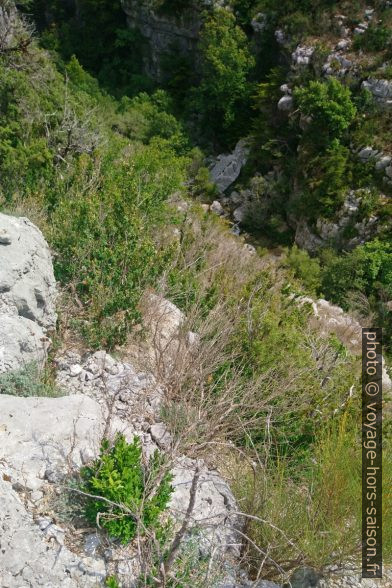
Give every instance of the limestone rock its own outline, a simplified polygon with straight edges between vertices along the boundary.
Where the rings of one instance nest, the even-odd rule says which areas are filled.
[[[388,107],[392,106],[392,81],[388,80],[380,79],[370,78],[362,82],[362,88],[370,91],[374,97],[376,101],[382,106]]]
[[[0,48],[3,49],[7,48],[11,46],[17,33],[22,31],[21,23],[16,9],[14,3],[10,2],[3,2],[0,8]]]
[[[380,171],[381,170],[386,170],[390,165],[392,161],[392,157],[387,155],[381,155],[381,156],[377,161],[375,165],[376,170]]]
[[[379,153],[379,152],[371,147],[364,147],[358,154],[359,159],[364,162],[366,162],[373,158],[375,158]]]
[[[239,176],[242,168],[246,163],[249,152],[249,148],[245,140],[241,139],[237,144],[234,151],[230,154],[226,155],[219,155],[216,162],[210,170],[211,179],[216,185],[220,192],[224,192],[227,188],[235,182]]]
[[[301,248],[305,249],[311,253],[315,253],[323,246],[323,242],[321,238],[314,234],[310,229],[305,220],[300,220],[297,225],[296,229],[295,238],[295,243]]]
[[[39,364],[43,363],[50,342],[45,335],[46,331],[54,328],[56,323],[55,303],[56,299],[56,290],[51,257],[49,248],[40,231],[28,219],[8,216],[0,213],[0,314],[2,328],[0,334],[0,373],[21,368],[30,362],[35,361]]]
[[[197,527],[201,533],[200,544],[200,549],[208,553],[216,549],[222,553],[230,553],[234,556],[238,556],[241,542],[240,538],[236,531],[241,526],[241,522],[235,514],[237,507],[234,497],[228,485],[217,473],[202,466],[201,473],[197,488],[195,507],[192,515],[193,525]],[[175,518],[181,521],[186,512],[189,503],[190,491],[196,465],[195,461],[188,458],[181,458],[172,470],[174,477],[172,484],[174,489],[169,508]]]
[[[41,367],[45,361],[50,342],[39,325],[31,320],[15,315],[10,315],[0,312],[0,373],[20,369],[32,362],[36,362]]]
[[[88,397],[80,396],[57,398],[24,398],[0,395],[0,441],[2,448],[2,460],[0,468],[0,518],[1,540],[0,561],[0,585],[12,588],[24,586],[64,586],[68,588],[80,586],[93,586],[107,575],[104,562],[88,559],[83,560],[68,550],[64,545],[65,532],[49,518],[39,518],[35,523],[15,491],[30,492],[31,501],[41,500],[43,494],[40,489],[46,485],[48,479],[58,481],[71,470],[82,466],[82,451],[89,450],[96,457],[105,423],[99,405]]]
[[[328,336],[333,333],[347,348],[352,354],[361,355],[362,351],[362,328],[358,321],[348,313],[344,312],[342,308],[323,299],[320,299],[316,301],[308,297],[301,297],[300,304],[309,303],[312,308],[314,317],[312,321],[313,326],[324,336]],[[392,392],[392,381],[389,376],[384,361],[382,381],[384,392]]]
[[[311,568],[304,567],[296,570],[291,576],[289,584],[285,584],[284,588],[316,588],[320,585],[321,575]]]
[[[314,47],[308,46],[303,45],[303,46],[299,45],[292,54],[292,62],[294,66],[307,66],[310,64],[314,51]]]
[[[47,525],[43,531],[35,524],[31,515],[26,510],[18,495],[12,488],[11,484],[0,474],[0,532],[1,536],[0,563],[0,585],[5,588],[21,588],[26,586],[50,588],[60,586],[67,588],[76,588],[80,586],[97,586],[97,580],[103,580],[106,575],[104,562],[100,562],[100,570],[97,569],[95,560],[89,562],[82,567],[80,558],[69,551],[53,533],[45,533],[45,529],[52,525]]]
[[[254,32],[258,34],[262,33],[265,29],[267,24],[267,15],[264,13],[257,13],[251,22],[251,26]]]
[[[162,81],[166,78],[163,65],[165,58],[175,52],[189,59],[196,65],[195,59],[202,20],[201,12],[211,4],[220,5],[226,4],[220,0],[205,0],[188,2],[185,10],[177,10],[173,13],[167,10],[160,10],[154,7],[152,2],[147,0],[123,0],[122,5],[123,9],[127,16],[128,26],[132,29],[138,29],[144,38],[148,49],[144,53],[145,73],[158,81]]]
[[[176,337],[185,320],[185,314],[176,306],[173,303],[159,295],[152,293],[148,295],[148,297],[143,306],[144,325],[148,328],[158,337],[168,341]]]
[[[149,428],[151,422],[158,419],[163,396],[163,391],[157,384],[153,376],[137,370],[131,363],[116,360],[104,351],[99,351],[92,354],[88,354],[83,358],[75,352],[70,351],[55,360],[58,367],[57,376],[57,386],[72,395],[84,395],[101,405],[104,411],[108,403],[112,406],[112,429],[123,433],[130,442],[135,433]],[[132,425],[129,419],[132,414]]]
[[[29,490],[39,490],[50,475],[55,473],[60,477],[68,468],[79,468],[83,463],[82,454],[87,450],[96,456],[104,428],[104,420],[100,406],[93,400],[85,396],[67,396],[59,398],[25,398],[6,395],[0,395],[0,441],[2,448],[2,457],[7,466],[13,483],[17,483]]]
[[[338,51],[333,51],[328,57],[326,62],[323,66],[323,73],[328,76],[333,76],[342,78],[350,72],[354,66],[353,62],[340,53],[338,49]],[[340,43],[339,46],[343,46]]]
[[[216,200],[211,204],[210,209],[211,211],[220,216],[223,216],[225,213],[221,203],[217,200]]]
[[[339,43],[336,45],[336,49],[339,51],[344,51],[348,49],[351,45],[351,40],[347,38],[340,40]]]
[[[55,300],[56,289],[50,252],[41,232],[28,219],[8,216],[0,213],[0,232],[2,239],[0,246],[0,287],[2,306],[8,305],[10,309],[14,309],[18,315],[33,321],[45,328],[54,328],[56,323]]]
[[[245,203],[240,206],[234,210],[233,215],[234,220],[238,223],[243,223],[246,219],[249,211],[249,207],[247,203]]]
[[[278,109],[282,111],[289,111],[293,109],[294,101],[293,97],[288,95],[285,95],[279,100],[278,105]]]
[[[288,41],[289,40],[285,32],[281,29],[277,29],[275,32],[275,38],[278,44],[283,45],[285,45]]]

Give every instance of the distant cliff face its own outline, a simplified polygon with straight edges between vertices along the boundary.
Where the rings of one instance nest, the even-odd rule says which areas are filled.
[[[164,58],[173,53],[193,59],[201,25],[200,10],[193,1],[188,4],[187,9],[176,13],[156,8],[153,2],[146,0],[124,0],[123,5],[129,27],[138,29],[148,42],[148,50],[145,55],[145,73],[157,81],[161,81],[165,77],[162,65]]]
[[[165,57],[172,55],[187,57],[192,63],[195,59],[196,48],[202,23],[201,14],[203,10],[225,3],[221,0],[204,0],[200,1],[192,0],[179,3],[178,10],[173,9],[173,3],[167,2],[169,7],[165,8],[165,3],[149,0],[123,0],[122,4],[127,17],[128,27],[137,28],[146,39],[148,43],[148,50],[145,56],[145,73],[157,81],[162,81],[165,76],[163,65]]]

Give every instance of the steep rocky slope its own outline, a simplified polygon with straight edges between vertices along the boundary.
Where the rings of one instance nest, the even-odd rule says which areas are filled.
[[[110,573],[114,573],[127,587],[135,584],[142,563],[134,549],[114,545],[108,550],[103,536],[91,534],[90,529],[80,530],[61,517],[60,499],[66,502],[68,493],[73,491],[67,483],[83,464],[88,464],[97,456],[102,436],[113,438],[116,432],[122,432],[130,442],[137,434],[142,441],[144,453],[148,456],[156,449],[171,453],[173,449],[171,437],[160,417],[160,409],[166,392],[152,374],[139,372],[131,363],[116,360],[104,351],[82,354],[69,350],[56,357],[57,383],[64,396],[57,398],[22,398],[0,394],[0,434],[2,448],[1,477],[2,488],[0,577],[3,587],[15,588],[23,582],[30,586],[84,586],[101,584]],[[216,586],[225,587],[256,586],[260,588],[273,588],[278,585],[271,582],[248,583],[246,579],[236,580],[242,522],[237,513],[238,507],[229,487],[216,471],[209,469],[200,462],[180,455],[173,461],[174,491],[169,510],[174,519],[181,522],[189,506],[192,481],[196,467],[201,468],[192,515],[192,525],[198,528],[200,549],[226,561],[227,578]],[[146,303],[146,324],[152,336],[150,343],[154,358],[154,348],[164,350],[166,361],[170,362],[170,354],[178,350],[176,341],[185,317],[172,303],[151,295]],[[358,347],[358,325],[338,308],[332,307],[324,301],[311,302],[315,307],[317,327],[334,333],[354,348]],[[35,226],[26,220],[2,215],[3,224],[18,229],[17,241],[20,254],[16,257],[4,255],[4,262],[12,260],[13,270],[20,280],[20,291],[26,291],[31,276],[25,270],[25,257],[31,253],[30,239],[39,234]],[[51,259],[47,245],[40,236],[40,262],[47,272],[35,272],[35,289],[45,293],[46,304],[40,307],[40,323],[49,325],[55,316],[52,304],[56,286],[52,279],[47,290],[47,273],[52,276]],[[352,572],[342,570],[327,582],[320,577],[320,586],[352,586],[357,584]],[[295,586],[308,587],[312,577],[310,570],[304,577],[299,572],[292,578]],[[32,335],[26,331],[21,345],[23,349],[30,346]],[[17,366],[6,365],[4,370],[11,370]],[[6,341],[3,350],[9,352]]]

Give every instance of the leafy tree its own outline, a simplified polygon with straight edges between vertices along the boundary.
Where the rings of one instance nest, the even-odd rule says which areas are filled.
[[[314,141],[324,143],[336,138],[340,138],[350,125],[354,119],[356,114],[356,108],[351,98],[351,90],[333,77],[326,81],[311,81],[307,86],[295,88],[294,96],[301,113],[305,116],[310,118],[309,131]]]
[[[44,47],[58,51],[63,59],[67,62],[74,53],[82,65],[97,77],[102,85],[116,95],[132,94],[136,91],[151,88],[151,82],[142,75],[142,50],[144,40],[140,33],[127,27],[126,16],[120,0],[80,0],[76,2],[64,2],[60,0],[32,0],[32,12],[41,32],[41,42]]]
[[[250,52],[246,35],[236,23],[234,15],[227,10],[218,8],[205,22],[200,37],[199,47],[201,54],[201,82],[198,88],[194,88],[191,106],[201,115],[204,122],[211,128],[217,133],[222,129],[226,131],[233,130],[234,124],[240,108],[244,106],[249,96],[250,87],[248,81],[248,75],[255,62]]]
[[[303,161],[304,185],[303,207],[307,217],[315,219],[322,216],[327,218],[333,216],[336,211],[342,203],[350,185],[351,176],[350,172],[349,159],[350,151],[337,139],[333,139],[331,143],[327,148],[325,153],[321,153],[309,161]],[[305,154],[308,158],[310,154]]]
[[[322,272],[322,288],[327,298],[346,308],[348,304],[347,294],[351,291],[356,291],[364,293],[368,296],[374,295],[378,290],[388,299],[392,298],[392,244],[375,239],[342,256],[330,255],[327,259]]]

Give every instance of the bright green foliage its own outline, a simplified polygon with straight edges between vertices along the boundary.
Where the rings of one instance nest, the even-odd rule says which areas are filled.
[[[308,253],[304,250],[299,249],[297,245],[293,245],[293,247],[288,251],[286,259],[287,264],[293,271],[296,278],[299,278],[312,295],[319,289],[320,283],[320,264],[318,260],[310,257]]]
[[[392,245],[390,241],[381,241],[377,239],[360,246],[351,252],[339,256],[331,252],[325,252],[323,260],[321,286],[323,294],[330,300],[346,309],[350,309],[350,300],[352,295],[365,295],[368,299],[372,310],[377,318],[377,322],[384,328],[385,340],[386,345],[390,348],[391,342],[392,323],[391,314],[386,304],[392,297]]]
[[[351,124],[356,114],[356,108],[352,101],[350,89],[334,78],[331,78],[324,82],[318,81],[312,81],[306,86],[296,88],[294,92],[295,99],[302,114],[311,118],[309,128],[317,141],[325,142],[326,139],[340,138]]]
[[[193,100],[191,105],[214,130],[222,129],[227,130],[233,127],[239,109],[243,107],[249,95],[249,86],[247,77],[255,62],[249,50],[248,43],[246,36],[240,27],[236,25],[235,17],[225,9],[218,9],[205,22],[201,33],[199,46],[201,54],[201,84],[193,91]]]
[[[83,327],[91,345],[98,347],[103,344],[108,347],[125,340],[129,327],[138,317],[136,309],[142,291],[158,277],[170,255],[170,249],[159,251],[154,240],[154,231],[168,219],[164,202],[169,195],[179,188],[182,181],[185,162],[177,158],[167,143],[161,140],[154,140],[149,146],[137,148],[126,157],[119,152],[114,151],[102,160],[99,170],[88,160],[80,160],[72,191],[61,198],[52,216],[51,241],[58,254],[55,263],[57,277],[64,283],[73,281],[82,300],[88,304],[89,322]],[[86,185],[93,187],[86,191]]]
[[[101,500],[89,497],[86,502],[85,513],[87,519],[96,525],[98,514],[100,525],[105,528],[112,537],[117,538],[124,544],[132,540],[138,531],[143,534],[147,528],[159,528],[159,518],[161,514],[167,507],[172,491],[171,483],[172,477],[170,473],[165,473],[156,491],[150,498],[149,493],[153,488],[163,465],[163,458],[156,452],[150,461],[147,467],[143,466],[140,441],[136,436],[132,443],[127,443],[123,435],[118,434],[112,447],[106,439],[102,442],[100,456],[92,465],[81,470],[82,483],[81,490],[89,494],[105,498],[115,504],[109,504]]]
[[[122,98],[118,109],[119,119],[116,123],[117,130],[122,134],[134,140],[140,140],[147,143],[154,137],[160,137],[164,139],[170,140],[170,147],[178,153],[183,154],[189,147],[188,142],[184,134],[181,123],[171,114],[172,108],[172,102],[169,95],[163,90],[158,90],[150,96],[146,93],[141,93],[133,99],[126,97]]]
[[[247,358],[247,374],[252,377],[256,374],[268,373],[272,369],[275,378],[281,382],[281,386],[287,386],[287,392],[277,396],[274,406],[278,409],[283,399],[291,398],[291,406],[286,406],[284,412],[275,411],[274,429],[271,433],[274,447],[271,452],[279,451],[287,456],[296,464],[305,460],[311,450],[320,425],[328,421],[333,410],[340,405],[347,389],[347,382],[354,378],[351,361],[341,362],[340,358],[346,357],[344,349],[336,347],[336,342],[332,340],[324,345],[319,357],[314,352],[318,344],[313,347],[305,343],[309,316],[312,312],[308,305],[299,305],[294,293],[295,284],[288,284],[280,291],[272,291],[271,276],[265,276],[264,289],[260,287],[243,323],[243,330],[238,333],[237,346],[241,348],[243,357]],[[265,430],[252,431],[252,439],[258,443],[264,439]],[[298,266],[298,259],[293,262]],[[317,261],[313,265],[318,268]]]
[[[340,256],[333,256],[328,261],[323,271],[322,282],[322,288],[328,298],[341,305],[347,306],[347,292],[356,290],[369,296],[380,290],[389,300],[392,296],[392,243],[382,242],[376,239],[358,247],[350,253]]]
[[[160,249],[156,239],[157,228],[169,219],[165,202],[170,195],[180,189],[185,179],[188,160],[184,155],[188,147],[181,126],[170,112],[170,100],[165,92],[159,90],[151,98],[143,94],[131,100],[126,97],[119,103],[102,93],[96,80],[83,69],[75,57],[63,66],[67,79],[57,71],[46,54],[32,46],[30,60],[26,63],[23,55],[13,55],[13,63],[20,61],[18,68],[11,67],[6,56],[0,59],[0,106],[2,117],[0,124],[0,163],[1,183],[0,200],[10,208],[15,202],[32,202],[46,222],[43,228],[50,244],[54,248],[56,278],[64,285],[72,283],[84,307],[76,321],[92,347],[112,347],[125,339],[131,325],[138,319],[137,306],[141,292],[146,285],[153,285],[170,258],[172,248]]]
[[[110,576],[106,578],[105,582],[105,586],[108,588],[119,588],[120,586],[116,577],[117,576]]]
[[[356,553],[361,521],[360,501],[352,498],[360,496],[361,482],[361,467],[360,444],[357,434],[356,420],[348,412],[339,415],[327,426],[319,431],[313,458],[299,479],[294,478],[285,459],[275,462],[271,460],[255,474],[249,470],[248,476],[243,474],[243,464],[235,483],[236,494],[241,503],[251,500],[246,510],[266,522],[253,520],[247,530],[256,545],[270,545],[269,553],[271,558],[266,565],[266,569],[272,568],[276,561],[287,562],[301,557],[302,563],[321,567],[327,563],[346,561]],[[388,476],[391,469],[389,465]]]

